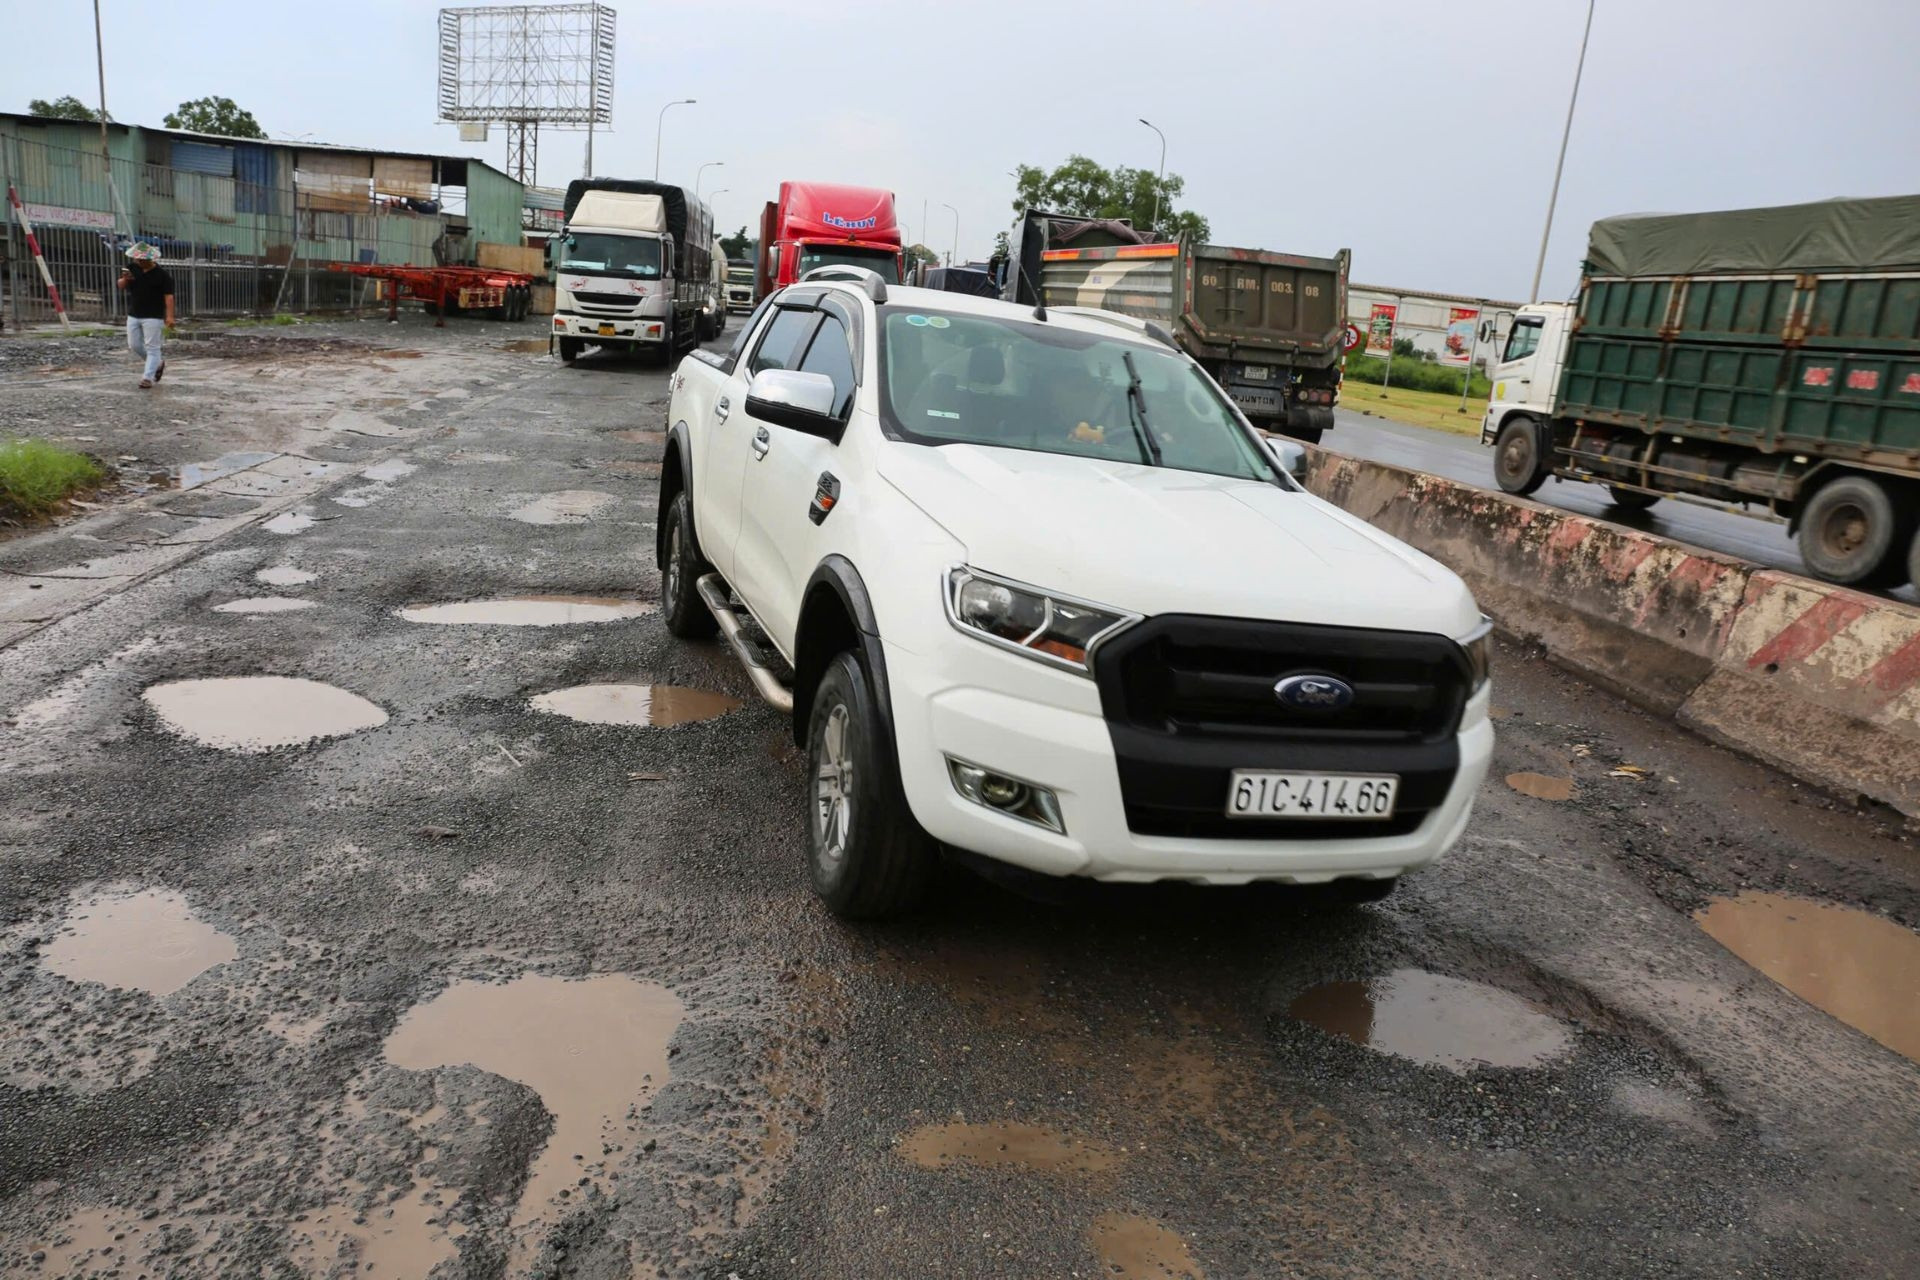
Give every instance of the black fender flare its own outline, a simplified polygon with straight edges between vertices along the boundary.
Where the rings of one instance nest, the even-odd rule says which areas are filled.
[[[808,620],[818,592],[830,592],[853,623],[858,654],[869,678],[881,722],[886,758],[893,758],[894,742],[892,709],[883,648],[872,600],[856,567],[844,556],[837,553],[826,556],[811,575],[802,596],[800,624],[796,631],[793,729],[796,742],[804,746],[817,674],[831,657],[807,650]]]
[[[693,482],[692,453],[688,426],[684,420],[670,426],[662,458],[662,475],[657,494],[656,533],[656,567],[665,570],[668,517],[674,497],[683,491],[688,495],[691,520]],[[695,533],[695,549],[699,548],[696,528]],[[672,483],[675,476],[679,483]]]

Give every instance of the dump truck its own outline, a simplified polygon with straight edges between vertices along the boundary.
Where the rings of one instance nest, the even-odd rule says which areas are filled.
[[[1495,480],[1508,493],[1533,494],[1549,477],[1606,484],[1620,508],[1641,511],[1668,497],[1733,505],[1786,522],[1812,575],[1843,585],[1883,588],[1920,577],[1920,195],[1694,214],[1617,216],[1593,224],[1576,301],[1528,305],[1518,310],[1494,377],[1480,440],[1494,449]]]
[[[1326,258],[1191,242],[1149,242],[1126,223],[1029,210],[1009,235],[1010,254],[1003,269],[1002,296],[1010,301],[1096,307],[1157,323],[1215,379],[1256,427],[1316,443],[1333,425],[1340,384],[1350,251]]]

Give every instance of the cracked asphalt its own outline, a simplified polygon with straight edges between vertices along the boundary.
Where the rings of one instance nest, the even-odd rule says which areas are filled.
[[[952,870],[923,914],[878,928],[840,925],[811,901],[801,856],[801,763],[786,731],[719,647],[672,641],[659,622],[651,537],[667,378],[654,364],[590,355],[571,368],[513,345],[538,327],[341,324],[258,333],[230,348],[183,345],[160,392],[136,393],[110,340],[42,353],[0,345],[0,400],[10,424],[151,465],[100,511],[0,543],[0,904],[0,1274],[24,1276],[783,1277],[1912,1276],[1920,1260],[1920,1066],[1907,1053],[1920,995],[1902,961],[1920,941],[1920,833],[1695,739],[1508,643],[1496,655],[1497,759],[1465,842],[1385,902],[1352,909],[1297,890],[1082,887],[1035,897]],[[1707,934],[1695,913],[1779,903],[1783,953],[1804,921],[1835,919],[1797,996]],[[618,708],[676,707],[671,725],[588,723],[534,704],[543,694],[607,684],[648,686]],[[168,477],[236,452],[287,460],[250,463],[183,490]],[[1568,800],[1541,799],[1506,783],[1518,772],[1571,781]]]

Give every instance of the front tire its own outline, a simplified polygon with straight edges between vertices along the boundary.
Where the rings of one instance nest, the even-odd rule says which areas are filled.
[[[1873,476],[1851,474],[1840,476],[1818,489],[1801,512],[1798,539],[1804,562],[1815,576],[1836,584],[1867,587],[1892,585],[1907,568],[1901,561],[1908,537],[1913,533],[1911,513],[1903,515],[1889,486]]]
[[[1506,421],[1496,438],[1494,468],[1496,480],[1502,491],[1519,496],[1530,495],[1541,487],[1549,473],[1539,427],[1535,420],[1527,417],[1514,417]]]
[[[806,849],[810,882],[831,912],[847,919],[877,919],[906,912],[922,898],[935,866],[933,843],[912,817],[900,785],[897,762],[882,754],[886,739],[870,679],[856,654],[844,651],[829,663],[813,699],[808,731],[807,772],[809,793]]]
[[[562,362],[571,364],[578,358],[583,344],[581,340],[574,338],[563,336],[558,339],[559,356]]]
[[[694,539],[690,496],[683,490],[676,495],[667,512],[662,590],[666,626],[671,635],[684,639],[707,639],[716,634],[718,623],[698,593],[697,582],[712,569],[701,555]]]
[[[1658,495],[1614,486],[1608,486],[1611,504],[1621,510],[1636,512],[1648,510],[1660,500]]]

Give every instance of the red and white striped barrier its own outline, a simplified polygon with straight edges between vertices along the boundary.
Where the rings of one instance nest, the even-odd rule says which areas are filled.
[[[13,184],[8,184],[8,196],[11,206],[23,230],[29,249],[50,297],[54,309],[64,328],[72,327],[57,287],[54,282],[29,218]]]

